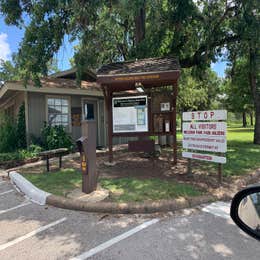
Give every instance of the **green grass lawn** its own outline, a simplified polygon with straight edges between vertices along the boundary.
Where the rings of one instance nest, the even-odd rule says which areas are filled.
[[[228,137],[227,135],[228,140],[227,147],[228,145],[227,158],[227,163],[224,167],[224,172],[226,176],[235,175],[240,175],[256,169],[260,167],[260,146],[253,143],[253,128],[229,128],[228,131]]]
[[[113,201],[122,202],[136,201],[137,202],[148,200],[156,200],[176,198],[180,197],[193,196],[197,196],[203,193],[191,185],[177,183],[173,181],[162,180],[157,178],[148,179],[126,178],[120,178],[118,179],[101,179],[100,183],[102,187],[109,190]]]
[[[191,185],[179,184],[175,182],[162,180],[154,178],[152,179],[121,178],[119,179],[100,179],[100,183],[103,188],[108,189],[111,193],[111,200],[119,202],[135,201],[154,200],[174,198],[182,196],[196,196],[203,193]],[[41,174],[24,174],[24,176],[36,186],[41,189],[56,195],[60,195],[64,196],[67,192],[72,191],[73,189],[81,187],[81,174],[73,169],[66,169],[56,172]]]
[[[32,174],[28,173],[22,175],[26,178],[36,186],[41,189],[56,195],[61,195],[63,196],[68,192],[79,187],[81,187],[81,183],[82,177],[80,172],[76,171],[73,169],[65,169],[60,171],[41,174]]]

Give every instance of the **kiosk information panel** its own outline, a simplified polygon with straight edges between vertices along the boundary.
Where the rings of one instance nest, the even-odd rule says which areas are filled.
[[[117,97],[112,99],[113,125],[113,133],[139,132],[148,132],[148,105],[147,96],[130,96],[128,97]]]

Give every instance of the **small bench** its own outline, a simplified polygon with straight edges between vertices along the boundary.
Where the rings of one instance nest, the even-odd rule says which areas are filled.
[[[68,149],[66,148],[58,148],[60,149],[55,149],[41,152],[40,151],[39,156],[42,156],[46,161],[46,168],[48,173],[50,170],[50,168],[49,159],[55,157],[59,157],[59,168],[63,167],[62,166],[62,156],[63,156],[68,153]]]

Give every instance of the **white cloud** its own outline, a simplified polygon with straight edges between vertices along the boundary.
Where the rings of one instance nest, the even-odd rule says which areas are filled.
[[[10,58],[11,50],[8,42],[7,41],[8,35],[5,33],[0,33],[0,59],[7,60]]]

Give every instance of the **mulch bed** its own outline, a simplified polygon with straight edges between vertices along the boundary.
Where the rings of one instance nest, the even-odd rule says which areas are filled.
[[[32,158],[20,160],[12,160],[0,162],[0,168],[4,169],[8,169],[24,165],[30,163],[36,162],[42,159],[39,157],[35,157],[37,158]]]

